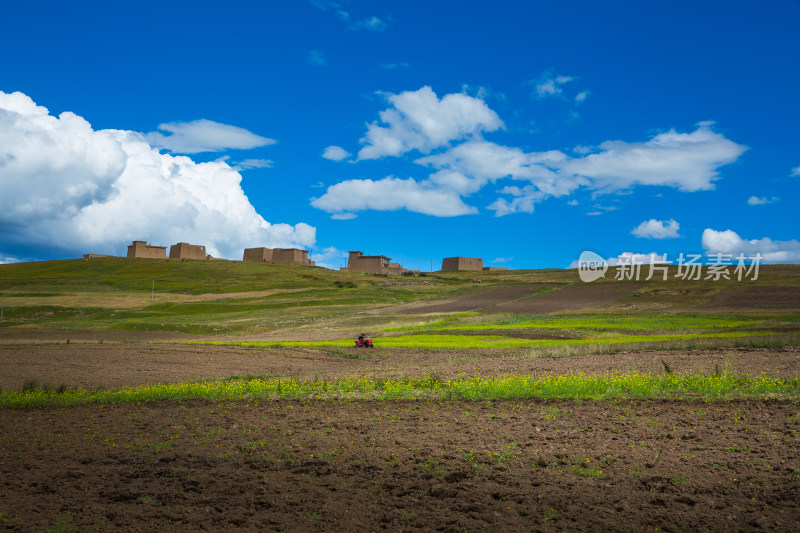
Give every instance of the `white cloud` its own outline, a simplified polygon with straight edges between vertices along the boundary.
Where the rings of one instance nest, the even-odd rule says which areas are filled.
[[[205,245],[210,254],[220,257],[240,257],[243,247],[258,246],[285,247],[314,245],[316,229],[302,222],[294,226],[268,223],[253,209],[241,187],[241,175],[223,161],[196,163],[187,157],[163,154],[149,145],[140,133],[118,130],[93,130],[88,121],[68,111],[56,117],[21,93],[0,93],[0,150],[4,163],[0,165],[0,239],[5,242],[47,246],[66,251],[120,254],[126,252],[124,246],[134,239],[143,239],[157,245],[167,245],[182,241]]]
[[[478,135],[484,131],[494,131],[505,126],[497,114],[488,107],[484,101],[461,93],[453,93],[446,95],[440,100],[430,87],[426,86],[416,91],[408,91],[398,94],[390,94],[385,97],[393,106],[379,113],[381,125],[376,121],[368,125],[367,132],[360,142],[364,145],[358,155],[358,160],[375,159],[387,156],[399,156],[414,149],[427,154],[433,149],[447,145],[452,141]]]
[[[360,20],[354,24],[354,27],[358,29],[364,29],[372,31],[383,31],[388,27],[387,23],[382,20],[378,17],[372,16]]]
[[[800,176],[800,166],[799,166],[791,170],[791,176]]]
[[[563,96],[563,86],[575,79],[571,76],[563,76],[555,75],[547,70],[540,78],[529,81],[534,87],[534,94],[537,98],[558,97]]]
[[[339,146],[331,145],[326,148],[323,152],[322,157],[330,160],[337,161],[341,161],[351,156],[349,152]]]
[[[334,247],[328,247],[323,249],[319,252],[314,252],[309,259],[315,261],[316,266],[320,266],[326,268],[336,270],[341,266],[341,262],[348,257],[347,252],[338,249]]]
[[[777,197],[761,197],[751,196],[747,201],[748,205],[754,206],[759,205],[764,205],[776,202],[780,199]]]
[[[8,256],[0,255],[0,264],[11,264],[20,262],[20,260],[14,257]]]
[[[767,237],[760,239],[747,240],[743,239],[735,232],[731,230],[719,231],[708,228],[702,234],[702,245],[708,255],[716,253],[731,254],[735,256],[742,254],[750,256],[760,253],[765,263],[800,263],[800,244],[797,240],[783,241],[774,241]]]
[[[653,252],[646,254],[642,253],[624,252],[617,256],[606,259],[608,266],[613,267],[623,265],[647,265],[666,264],[670,263],[667,258],[667,253],[660,254]],[[578,268],[580,260],[576,259],[567,267],[571,269]],[[606,278],[610,275],[606,273]]]
[[[621,141],[606,141],[600,145],[601,152],[564,161],[559,167],[560,171],[590,178],[593,183],[592,188],[601,189],[607,192],[628,188],[637,185],[656,185],[673,187],[683,191],[713,190],[714,182],[718,177],[717,167],[734,162],[746,149],[712,130],[707,126],[699,126],[693,133],[679,133],[673,130],[658,135],[646,142],[632,143]]]
[[[575,96],[574,100],[576,103],[580,103],[585,101],[590,93],[589,91],[582,91]]]
[[[643,222],[631,231],[631,234],[641,238],[661,239],[676,238],[681,237],[678,233],[680,226],[678,222],[673,219],[664,221],[653,219]]]
[[[242,171],[257,168],[271,168],[273,165],[273,161],[265,159],[246,159],[242,161],[235,162],[232,168],[238,171]]]
[[[718,168],[735,161],[746,149],[712,130],[710,122],[699,123],[697,129],[690,133],[668,131],[643,142],[606,141],[596,147],[575,146],[572,157],[558,150],[530,152],[484,140],[482,134],[505,127],[499,117],[483,100],[463,93],[447,94],[440,100],[429,86],[419,90],[387,95],[391,107],[380,113],[381,123],[375,122],[369,125],[356,161],[403,155],[414,150],[427,154],[413,162],[433,169],[427,179],[413,181],[413,190],[407,186],[398,197],[380,202],[382,210],[406,208],[413,211],[448,216],[475,213],[476,209],[464,203],[465,198],[500,180],[511,179],[521,183],[501,187],[500,196],[487,206],[497,217],[519,212],[533,213],[535,204],[551,197],[563,197],[582,189],[594,190],[594,196],[611,193],[624,194],[635,186],[650,185],[676,188],[683,191],[711,190],[718,175]],[[358,180],[342,182],[343,189],[362,189],[367,182],[394,191],[394,177],[378,181]],[[330,190],[313,204],[332,213],[352,211],[328,201],[339,189]],[[449,200],[439,209],[434,209],[416,196],[420,190],[429,195],[437,194]],[[572,78],[555,76],[549,78],[557,87],[569,82]],[[329,147],[332,155],[339,157],[339,147]],[[616,208],[595,206],[599,209],[610,210]],[[412,203],[406,205],[401,202],[406,199]]]
[[[389,211],[403,209],[414,212],[443,217],[455,216],[476,213],[476,209],[463,203],[457,193],[439,189],[429,182],[419,183],[412,179],[387,178],[375,181],[369,179],[361,180],[349,180],[330,186],[322,197],[312,199],[311,205],[335,215],[367,210]]]
[[[357,215],[354,213],[344,212],[346,213],[338,213],[332,214],[331,219],[336,220],[351,220],[357,218]]]
[[[145,135],[145,140],[154,147],[166,149],[174,153],[189,154],[205,152],[215,152],[230,149],[249,149],[274,144],[275,140],[257,135],[245,129],[204,119],[187,122],[176,122],[159,124],[158,129],[165,132],[169,132],[169,136],[159,132],[151,132]]]
[[[511,148],[480,140],[465,142],[443,153],[425,157],[417,160],[416,163],[453,172],[460,172],[476,182],[476,191],[488,182],[507,177],[519,180],[527,180],[547,195],[560,196],[567,194],[579,186],[582,181],[570,176],[562,176],[551,170],[567,157],[560,151],[526,153],[518,148]]]
[[[326,61],[321,51],[317,50],[312,50],[309,54],[307,60],[307,64],[315,66],[326,66]]]
[[[567,205],[574,206],[580,205],[578,204],[580,203],[576,200],[574,199],[567,202]]]
[[[513,261],[514,257],[506,257],[508,258],[502,257],[498,257],[491,261],[491,263],[505,263]]]

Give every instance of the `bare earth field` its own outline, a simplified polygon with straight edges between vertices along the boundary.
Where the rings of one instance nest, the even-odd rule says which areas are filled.
[[[447,401],[299,400],[180,401],[0,409],[0,531],[185,531],[234,529],[245,531],[685,531],[799,531],[800,519],[800,405],[796,395],[772,394],[728,400],[672,399]],[[800,270],[795,266],[765,267],[759,286],[704,283],[577,283],[565,272],[480,273],[484,282],[462,276],[395,281],[255,264],[245,277],[233,263],[131,263],[109,258],[107,264],[72,262],[25,267],[6,266],[6,323],[0,330],[0,389],[13,394],[29,385],[90,389],[258,376],[329,380],[369,376],[377,378],[488,377],[512,374],[717,374],[797,379],[800,374],[800,348],[795,337],[800,309]],[[419,349],[377,348],[266,348],[188,344],[194,340],[327,340],[372,330],[396,332],[446,318],[448,313],[475,312],[502,320],[508,316],[587,311],[587,321],[642,316],[644,324],[661,312],[667,324],[674,312],[719,317],[722,328],[740,314],[758,326],[734,326],[757,334],[754,341],[720,338],[717,344],[602,345],[541,349]],[[523,338],[576,338],[588,331],[521,328],[491,331]],[[134,288],[158,277],[170,293],[154,295]],[[73,295],[75,283],[91,284],[101,274],[105,284]],[[656,325],[647,331],[684,331]],[[711,348],[664,349],[697,345]]]
[[[227,346],[189,345],[177,343],[102,343],[73,342],[69,343],[0,344],[0,388],[18,391],[28,379],[54,387],[64,384],[71,388],[120,387],[159,383],[171,383],[252,375],[286,376],[308,379],[321,378],[334,379],[368,375],[387,377],[423,377],[435,372],[442,379],[467,376],[493,376],[516,373],[558,374],[581,373],[591,374],[662,373],[664,360],[675,372],[711,374],[721,369],[737,375],[769,374],[774,377],[792,377],[800,375],[800,347],[788,346],[783,350],[737,348],[706,350],[628,352],[549,358],[535,357],[529,349],[441,350],[424,350],[375,348],[371,350],[348,348],[328,352],[323,349],[301,348],[262,348]]]
[[[688,401],[600,402],[543,401],[447,402],[312,401],[176,402],[55,408],[0,410],[0,523],[6,531],[203,529],[278,530],[530,530],[795,530],[800,528],[800,405],[778,399],[719,402]],[[531,359],[527,350],[445,351],[375,349],[352,358],[311,349],[268,349],[134,342],[12,343],[0,344],[0,375],[9,389],[17,389],[27,379],[85,387],[131,385],[256,374],[335,378],[366,374],[420,376],[435,372],[443,377],[513,373],[613,373],[662,371],[662,358],[677,372],[709,372],[722,366],[735,374],[793,376],[800,374],[800,350],[736,349],[626,353]]]
[[[232,403],[184,402],[0,411],[0,522],[6,531],[218,530],[355,531],[375,530],[504,531],[599,530],[623,531],[798,530],[800,526],[799,406],[790,402],[769,400],[720,402],[667,401],[587,403],[534,401],[460,402],[316,402],[256,401]]]

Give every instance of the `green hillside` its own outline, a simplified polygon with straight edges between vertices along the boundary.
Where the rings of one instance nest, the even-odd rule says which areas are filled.
[[[665,314],[686,313],[755,319],[759,328],[772,324],[793,329],[800,311],[800,268],[793,266],[763,267],[758,281],[714,280],[615,281],[613,268],[604,279],[588,285],[579,281],[575,270],[523,270],[517,271],[424,273],[419,276],[383,276],[334,271],[316,267],[220,261],[175,261],[116,258],[54,261],[0,265],[0,293],[4,302],[0,331],[27,328],[140,331],[174,331],[199,334],[256,335],[285,334],[287,340],[326,339],[361,328],[394,334],[427,332],[473,334],[516,329],[503,324],[520,323],[541,324],[537,314],[602,314],[614,322],[614,317],[658,317]],[[450,316],[458,317],[466,310],[469,316],[439,329],[426,327]],[[617,294],[605,300],[592,299],[615,286]],[[640,330],[653,329],[652,320]],[[549,302],[548,306],[536,307],[538,302]],[[570,304],[560,311],[562,302]]]

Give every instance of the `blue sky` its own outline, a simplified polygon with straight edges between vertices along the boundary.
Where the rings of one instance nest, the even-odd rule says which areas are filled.
[[[0,65],[0,262],[75,257],[87,252],[122,254],[133,238],[165,246],[181,240],[206,245],[215,255],[239,259],[244,246],[306,246],[321,263],[339,268],[348,249],[387,255],[409,268],[438,269],[443,256],[481,256],[487,265],[521,268],[567,267],[585,249],[611,258],[625,252],[667,254],[668,261],[683,253],[762,253],[768,262],[800,262],[800,232],[794,207],[800,199],[800,162],[798,86],[800,4],[793,2],[386,2],[320,1],[253,2],[17,3],[5,6]]]

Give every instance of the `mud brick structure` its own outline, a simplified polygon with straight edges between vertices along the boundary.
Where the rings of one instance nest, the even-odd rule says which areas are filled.
[[[308,260],[308,255],[309,251],[295,248],[287,249],[275,248],[277,249],[273,249],[272,258],[272,263],[291,264],[313,266],[315,262]]]
[[[483,267],[482,271],[507,271],[508,269],[504,267]]]
[[[442,271],[479,271],[483,270],[483,262],[481,258],[476,258],[462,257],[454,257],[444,258],[442,264]]]
[[[278,248],[272,249],[262,247],[258,248],[244,249],[243,260],[246,261],[264,262],[312,266],[316,264],[307,258],[309,251],[295,248],[287,249]]]
[[[392,263],[390,257],[379,255],[364,256],[362,251],[350,251],[346,270],[356,272],[379,274],[403,274],[406,270],[401,267],[398,263]]]
[[[261,247],[257,248],[253,248],[245,249],[243,256],[243,261],[258,262],[272,262],[273,254],[273,250],[269,248]]]
[[[208,259],[206,252],[205,246],[193,245],[181,242],[171,246],[169,256],[170,259],[181,259],[204,260]]]
[[[165,259],[167,258],[166,251],[166,247],[162,246],[152,246],[147,244],[146,241],[133,241],[132,245],[128,245],[127,258],[146,258]]]

